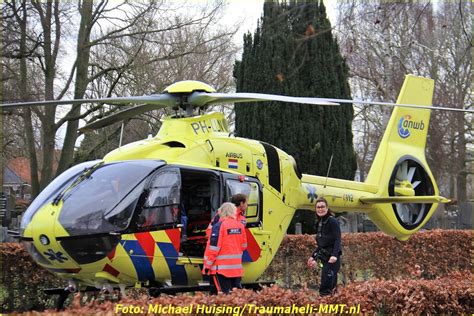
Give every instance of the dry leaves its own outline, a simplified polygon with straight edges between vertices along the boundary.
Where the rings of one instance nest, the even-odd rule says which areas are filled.
[[[122,299],[120,303],[144,306],[155,304],[182,306],[192,305],[243,306],[248,303],[260,306],[286,306],[294,304],[298,306],[326,304],[345,304],[352,307],[360,303],[361,313],[406,314],[470,314],[474,309],[472,285],[472,266],[470,253],[472,238],[471,231],[436,230],[414,234],[408,242],[400,242],[382,233],[360,233],[343,235],[343,265],[340,276],[346,281],[346,286],[340,286],[337,294],[331,297],[320,298],[316,291],[319,281],[319,271],[306,268],[306,260],[316,246],[313,235],[291,235],[284,239],[272,263],[261,280],[276,280],[287,287],[276,286],[265,288],[259,292],[248,290],[239,290],[229,295],[221,296],[209,296],[205,293],[185,294],[173,296],[163,295],[157,298],[150,298],[141,294],[131,295]],[[40,310],[47,306],[55,306],[42,293],[42,288],[47,287],[64,286],[64,281],[55,278],[33,262],[21,244],[2,243],[0,247],[4,272],[4,282],[7,286],[8,295],[2,306],[3,311],[22,310]],[[97,300],[83,304],[77,295],[73,299],[67,312],[71,314],[113,315],[116,302],[106,301],[102,303]],[[363,274],[369,281],[361,282]],[[54,309],[46,312],[54,314]]]

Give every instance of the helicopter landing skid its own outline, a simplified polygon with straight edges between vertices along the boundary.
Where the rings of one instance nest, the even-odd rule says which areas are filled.
[[[161,294],[168,294],[173,295],[179,293],[202,291],[210,291],[210,284],[201,284],[203,285],[191,286],[182,286],[160,287],[149,287],[149,295],[153,297],[157,297]],[[258,282],[241,284],[243,288],[250,289],[257,291],[261,290],[265,286],[270,286],[276,283],[273,281],[267,281],[263,282]]]
[[[179,293],[202,291],[210,291],[210,284],[201,284],[203,285],[191,286],[185,286],[155,287],[149,287],[148,290],[150,296],[155,297],[159,296],[161,294],[168,294],[173,295]],[[54,288],[44,289],[43,292],[47,295],[59,295],[59,296],[56,302],[56,308],[58,312],[64,308],[64,304],[70,294],[75,292],[68,287],[64,288]],[[267,281],[263,282],[259,282],[249,283],[242,284],[243,288],[250,289],[257,291],[261,290],[265,286],[270,286],[276,283],[273,281]],[[82,292],[99,292],[100,290],[99,288],[87,286]]]
[[[56,302],[56,307],[57,311],[64,309],[64,304],[70,294],[74,292],[74,290],[69,287],[65,287],[67,288],[52,288],[44,289],[43,292],[47,295],[59,295],[59,296]],[[85,287],[87,288],[83,291],[86,292],[96,291],[95,292],[101,291],[100,290],[94,287]]]

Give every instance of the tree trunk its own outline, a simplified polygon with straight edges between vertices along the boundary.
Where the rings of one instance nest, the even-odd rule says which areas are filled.
[[[27,106],[22,113],[25,124],[25,132],[26,138],[25,140],[28,148],[31,179],[32,191],[32,198],[36,197],[39,193],[40,187],[39,189],[38,166],[36,152],[34,135],[31,117],[31,109]],[[21,19],[19,15],[17,19],[20,26],[21,35],[20,36],[20,81],[19,88],[23,93],[23,100],[28,102],[30,98],[27,80],[26,38],[27,34],[27,18],[26,1],[22,1],[22,15],[23,19]]]
[[[465,126],[464,115],[457,115],[458,139],[457,145],[458,157],[458,172],[456,176],[457,198],[459,202],[465,202],[467,199],[467,183],[466,156],[466,140],[464,128]]]
[[[83,1],[79,9],[81,15],[81,19],[77,43],[76,78],[75,83],[74,98],[77,99],[83,98],[89,81],[88,78],[88,70],[90,54],[90,33],[92,26],[93,2],[92,0],[90,1]],[[79,124],[79,120],[72,120],[67,122],[67,128],[57,173],[58,174],[69,168],[73,161],[75,143],[77,139],[77,132]],[[69,114],[73,117],[80,115],[81,104],[73,105],[73,108]]]
[[[56,60],[59,47],[60,35],[61,34],[59,16],[59,2],[57,0],[45,3],[46,9],[46,13],[43,9],[42,3],[34,2],[32,3],[38,11],[40,15],[42,28],[44,33],[44,44],[43,48],[44,54],[45,96],[45,100],[54,100],[54,82],[56,74]],[[56,106],[49,106],[44,109],[44,114],[41,118],[43,127],[42,134],[42,163],[40,187],[42,189],[49,183],[53,176],[53,165],[55,150],[55,137],[57,129],[54,124],[55,120]],[[52,33],[53,17],[55,26],[55,42],[52,41]]]

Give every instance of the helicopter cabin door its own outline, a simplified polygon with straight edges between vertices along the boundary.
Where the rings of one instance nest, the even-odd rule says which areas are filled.
[[[238,194],[245,194],[247,198],[248,207],[244,215],[245,215],[247,224],[246,228],[261,226],[263,222],[262,214],[263,202],[261,191],[261,183],[256,179],[242,175],[228,174],[224,174],[223,176],[225,191],[225,201],[230,201],[233,195]]]
[[[179,169],[172,167],[166,167],[161,169],[151,176],[151,179],[147,188],[145,196],[146,198],[136,217],[136,226],[135,230],[139,232],[144,231],[149,231],[169,229],[175,228],[179,221],[181,202],[181,178]]]
[[[207,240],[206,235],[206,230],[214,214],[216,213],[222,199],[221,193],[220,174],[214,171],[203,169],[188,167],[167,166],[159,170],[152,176],[145,194],[146,198],[136,217],[134,232],[162,230],[180,230],[179,255],[187,257],[203,257]]]
[[[247,202],[248,206],[245,213],[246,223],[247,249],[243,252],[242,261],[245,263],[255,262],[261,259],[263,254],[267,249],[269,244],[270,238],[269,232],[263,231],[263,201],[262,186],[258,179],[241,175],[227,174],[223,174],[223,179],[225,195],[225,200],[229,202],[234,194],[245,194],[247,197]],[[245,273],[253,273],[248,271]]]
[[[181,196],[183,215],[187,218],[182,222],[181,249],[182,254],[187,257],[203,257],[207,241],[206,230],[213,217],[216,213],[222,199],[220,187],[220,177],[219,173],[209,170],[194,168],[180,168],[181,174]]]

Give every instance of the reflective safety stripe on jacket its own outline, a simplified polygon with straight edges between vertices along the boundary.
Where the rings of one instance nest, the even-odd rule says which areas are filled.
[[[212,231],[206,247],[204,258],[204,269],[209,269],[211,275],[218,273],[227,277],[241,277],[243,273],[242,266],[242,255],[247,246],[247,242],[245,229],[242,223],[232,218],[224,218],[212,226]]]

